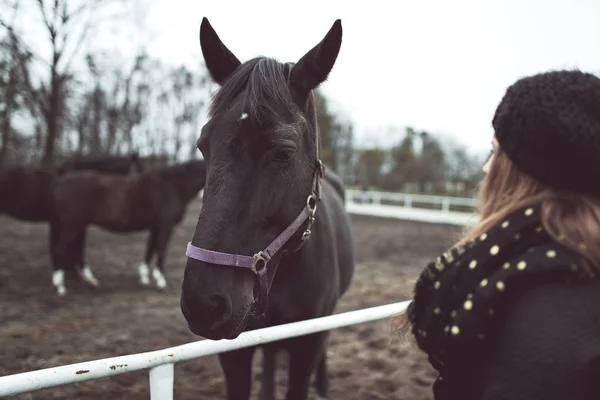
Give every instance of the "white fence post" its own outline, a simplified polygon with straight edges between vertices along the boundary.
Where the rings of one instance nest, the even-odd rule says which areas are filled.
[[[149,372],[150,394],[150,400],[173,400],[174,386],[174,364],[170,363],[154,366]]]
[[[442,211],[445,212],[449,212],[449,210],[450,202],[448,198],[443,198],[442,203]]]
[[[404,199],[404,207],[407,208],[412,208],[412,197],[410,195],[406,195]]]

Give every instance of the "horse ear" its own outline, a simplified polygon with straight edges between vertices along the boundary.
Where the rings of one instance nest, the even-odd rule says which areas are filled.
[[[342,38],[342,29],[341,20],[338,18],[320,43],[319,43],[301,58],[294,66],[291,71],[290,80],[292,87],[297,90],[302,98],[305,98],[311,90],[316,89],[320,84],[326,80],[336,61],[341,46]]]
[[[238,59],[223,43],[205,16],[201,23],[199,38],[202,51],[206,66],[212,78],[217,84],[222,85],[230,75],[241,63]]]

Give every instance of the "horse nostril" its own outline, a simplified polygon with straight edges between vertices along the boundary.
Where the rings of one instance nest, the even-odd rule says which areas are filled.
[[[232,307],[231,300],[227,297],[223,295],[215,294],[209,297],[211,306],[210,311],[210,319],[212,322],[210,328],[211,330],[215,330],[224,325],[231,319],[232,315]]]

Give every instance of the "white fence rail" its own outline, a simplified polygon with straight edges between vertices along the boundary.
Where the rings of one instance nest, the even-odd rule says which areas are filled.
[[[409,301],[395,303],[348,312],[246,332],[233,340],[202,340],[161,350],[103,359],[44,369],[0,377],[0,397],[12,396],[43,389],[122,374],[138,370],[149,369],[150,393],[151,400],[172,400],[174,391],[174,364],[180,362],[284,339],[389,318],[402,312],[409,306]]]
[[[388,218],[426,223],[439,224],[449,224],[463,227],[474,224],[477,220],[477,216],[475,213],[457,212],[453,211],[447,212],[421,208],[407,208],[400,206],[377,204],[366,204],[346,202],[346,210],[351,214],[361,215],[384,218]]]
[[[414,221],[438,224],[448,224],[462,226],[471,225],[477,221],[477,215],[473,212],[478,205],[478,199],[467,198],[436,196],[400,193],[348,190],[346,198],[346,209],[349,213],[354,214]],[[441,209],[435,209],[420,207],[414,207],[414,204],[422,204],[441,205]],[[469,212],[449,210],[453,206],[460,206],[471,208]],[[389,203],[403,203],[403,205],[381,204],[383,200]]]
[[[364,191],[349,189],[346,191],[348,200],[353,203],[370,203],[379,205],[383,201],[394,203],[402,203],[405,208],[413,208],[413,203],[435,205],[440,207],[443,212],[450,212],[451,207],[455,206],[466,207],[473,209],[477,208],[479,204],[479,200],[472,198],[415,194],[391,192],[369,191]]]

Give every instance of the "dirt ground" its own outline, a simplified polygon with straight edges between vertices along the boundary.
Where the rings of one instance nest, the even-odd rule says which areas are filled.
[[[138,284],[137,267],[144,253],[146,233],[123,235],[111,234],[91,227],[88,232],[87,258],[102,287],[96,290],[67,280],[68,296],[59,299],[53,292],[47,245],[48,231],[46,224],[23,223],[0,215],[0,375],[4,375],[102,358],[154,350],[198,340],[188,329],[179,308],[179,287],[185,263],[185,245],[193,232],[201,204],[190,204],[186,218],[174,232],[167,259],[166,275],[169,285],[165,293],[154,288],[143,288]],[[358,260],[354,283],[338,305],[337,313],[408,299],[418,271],[448,246],[460,231],[458,227],[374,218],[352,215]],[[379,321],[336,330],[331,333],[328,352],[332,399],[432,399],[430,387],[434,374],[419,351],[404,344],[391,331],[391,321]],[[19,395],[13,399],[149,399],[148,370]],[[178,364],[175,368],[175,399],[224,399],[224,380],[216,355]],[[278,395],[283,399],[286,380],[285,359],[281,357],[281,366],[277,373]],[[258,397],[261,352],[255,357],[253,399]]]

